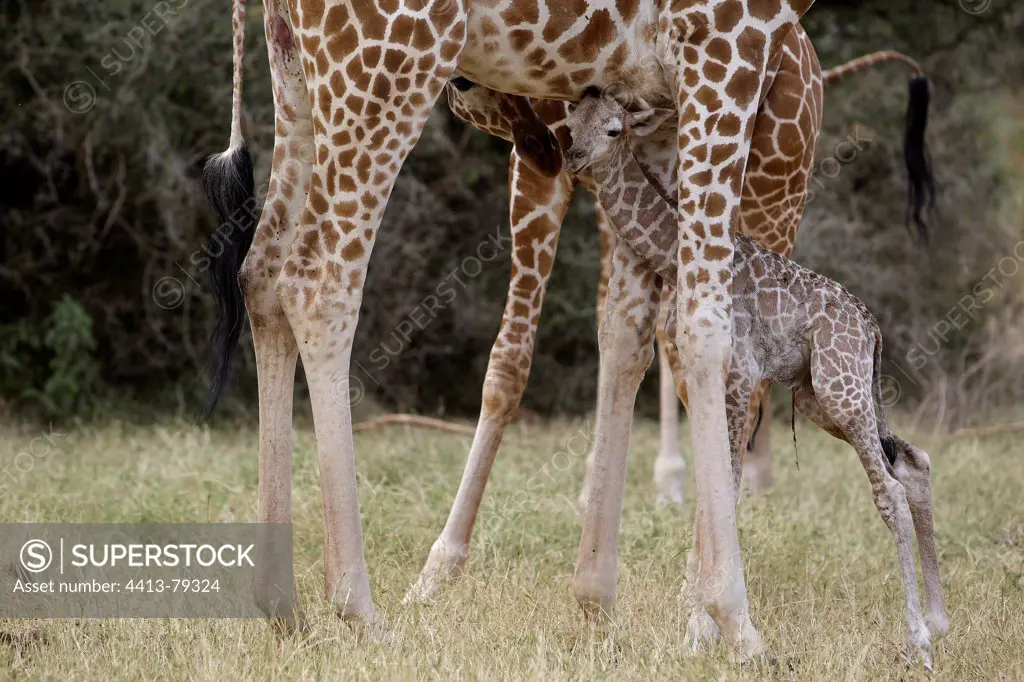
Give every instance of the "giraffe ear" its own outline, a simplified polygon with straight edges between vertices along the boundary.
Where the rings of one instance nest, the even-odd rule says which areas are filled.
[[[675,109],[657,108],[651,108],[637,112],[628,114],[628,125],[636,136],[646,136],[653,133],[675,113]]]

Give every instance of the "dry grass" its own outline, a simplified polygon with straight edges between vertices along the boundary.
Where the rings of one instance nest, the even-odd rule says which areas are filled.
[[[357,436],[367,551],[375,597],[394,634],[389,643],[360,643],[330,612],[322,597],[321,510],[311,430],[296,431],[295,528],[300,591],[313,625],[308,639],[278,644],[260,621],[9,621],[0,623],[0,669],[4,678],[99,679],[439,678],[538,679],[760,678],[766,675],[812,679],[924,677],[897,662],[902,640],[902,597],[892,541],[871,503],[867,482],[851,450],[800,423],[800,471],[781,429],[777,437],[778,484],[770,495],[742,502],[739,520],[754,619],[782,666],[730,666],[720,650],[689,659],[681,648],[686,619],[675,601],[691,536],[692,505],[682,513],[654,508],[647,500],[657,428],[647,422],[637,425],[621,538],[618,614],[612,639],[588,633],[570,591],[580,523],[569,501],[578,489],[582,460],[550,479],[540,471],[581,425],[563,423],[513,428],[496,467],[466,579],[435,605],[410,608],[399,603],[441,527],[459,477],[468,441],[458,436],[399,429]],[[115,425],[73,429],[61,448],[12,483],[0,504],[4,521],[254,521],[257,479],[254,425],[214,431],[168,422],[158,426]],[[938,540],[952,626],[936,655],[937,678],[1024,677],[1024,522],[1021,499],[1022,465],[1014,434],[979,440],[917,440],[932,454],[936,489]],[[0,457],[9,462],[37,433],[24,426],[0,426]],[[501,522],[491,522],[516,491],[536,485],[532,508]]]

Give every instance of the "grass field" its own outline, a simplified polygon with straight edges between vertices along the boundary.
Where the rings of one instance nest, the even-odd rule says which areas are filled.
[[[460,476],[468,438],[399,428],[356,436],[363,521],[373,594],[394,635],[385,643],[362,643],[332,615],[323,597],[321,504],[312,434],[308,426],[297,428],[294,491],[298,586],[312,626],[308,638],[278,643],[261,620],[170,620],[0,621],[0,678],[39,679],[396,679],[591,679],[712,678],[887,679],[926,676],[899,663],[903,630],[902,594],[892,539],[872,505],[867,480],[851,449],[799,422],[799,471],[781,423],[776,436],[777,486],[769,495],[741,502],[739,524],[753,617],[781,665],[732,666],[719,649],[694,659],[682,653],[686,619],[676,602],[692,532],[692,493],[683,512],[654,508],[649,491],[657,431],[651,422],[635,427],[621,538],[618,611],[612,635],[593,635],[584,625],[570,588],[580,523],[572,503],[584,469],[580,446],[565,445],[587,422],[514,426],[499,457],[478,525],[468,576],[434,605],[405,607],[400,601],[441,528]],[[36,460],[30,471],[6,476],[1,508],[3,521],[184,522],[255,521],[257,478],[255,423],[210,431],[171,421],[154,427],[123,424],[69,428],[55,450]],[[952,630],[935,652],[936,678],[1024,679],[1024,465],[1016,435],[957,440],[924,438],[905,433],[933,455],[937,535]],[[39,430],[11,424],[0,426],[0,468],[12,463]],[[501,511],[517,491],[526,489],[529,503],[521,514]]]

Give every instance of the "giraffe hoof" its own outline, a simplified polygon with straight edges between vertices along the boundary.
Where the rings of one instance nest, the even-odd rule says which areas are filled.
[[[691,655],[695,655],[704,651],[720,639],[721,633],[718,626],[707,612],[703,606],[697,606],[691,613],[684,641],[684,646]],[[681,592],[680,597],[685,598]]]
[[[932,672],[933,668],[930,631],[923,627],[909,633],[907,637],[907,646],[909,654],[909,664],[912,666],[921,666],[926,672]]]
[[[384,618],[375,614],[371,620],[363,621],[347,621],[347,623],[356,634],[358,641],[362,643],[389,643],[392,639],[392,634],[390,630],[387,626]]]
[[[447,586],[457,581],[466,571],[468,563],[468,547],[454,548],[439,538],[432,547],[425,565],[416,581],[409,589],[403,599],[403,603],[409,604],[430,602]]]

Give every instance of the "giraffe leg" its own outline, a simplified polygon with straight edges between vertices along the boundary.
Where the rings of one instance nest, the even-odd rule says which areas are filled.
[[[584,514],[583,530],[573,582],[573,591],[587,618],[593,621],[610,616],[614,609],[617,560],[617,540],[622,508],[626,464],[635,398],[641,381],[653,358],[653,340],[657,317],[660,288],[659,278],[649,273],[628,245],[621,243],[616,246],[613,258],[613,269],[599,335],[600,348],[599,399],[593,447],[593,467],[589,474],[587,503]]]
[[[726,406],[730,443],[733,491],[734,499],[738,500],[742,460],[747,441],[745,437],[750,427],[749,408],[752,403],[752,395],[760,389],[755,361],[747,346],[738,343],[735,349],[727,389]],[[720,638],[721,630],[698,598],[696,587],[700,569],[700,525],[695,523],[694,540],[687,562],[687,578],[680,592],[680,598],[691,613],[684,643],[691,653],[697,653]]]
[[[554,259],[561,222],[568,208],[573,188],[571,177],[565,174],[551,178],[533,168],[513,152],[510,162],[511,217],[513,253],[512,274],[501,329],[492,349],[484,383],[481,413],[460,486],[443,531],[432,547],[424,569],[407,594],[406,600],[421,601],[432,598],[445,582],[458,578],[465,569],[474,523],[493,462],[505,430],[513,416],[527,385],[542,302]]]
[[[771,444],[772,403],[769,391],[765,391],[761,399],[759,408],[756,400],[751,400],[751,417],[756,426],[751,437],[743,460],[742,477],[748,489],[754,493],[761,493],[773,486],[773,473],[774,465]]]
[[[890,473],[879,437],[872,396],[871,366],[857,359],[836,358],[834,351],[827,354],[812,350],[812,387],[822,410],[856,450],[870,482],[874,502],[883,520],[894,536],[905,597],[906,621],[905,640],[911,656],[924,664],[926,670],[931,668],[931,640],[929,631],[921,613],[913,551],[914,525],[905,487]],[[833,330],[816,331],[812,342],[814,348],[828,348],[835,337]],[[869,351],[865,357],[872,358]]]
[[[686,473],[686,464],[679,447],[679,402],[669,354],[669,343],[666,337],[665,327],[668,308],[666,301],[668,297],[663,294],[656,333],[659,365],[660,429],[660,445],[658,455],[654,465],[654,479],[658,504],[664,505],[670,504],[680,508],[683,504]]]
[[[695,653],[720,638],[721,631],[702,604],[698,588],[700,569],[699,526],[695,517],[692,543],[687,555],[686,574],[678,595],[679,600],[691,613],[687,631],[686,641],[690,648],[691,652]],[[684,375],[682,360],[672,340],[673,328],[666,328],[665,349],[674,382],[677,397],[683,404],[685,409],[689,412],[689,402]],[[674,300],[670,298],[666,303],[673,306]]]
[[[617,242],[617,236],[601,204],[595,198],[596,221],[599,233],[599,276],[596,311],[596,319],[599,331],[602,326],[609,285],[613,269],[613,256]],[[589,483],[594,463],[594,448],[587,455],[585,474],[578,501],[580,507],[585,509],[589,493]],[[601,407],[601,394],[599,390],[597,397],[596,413],[600,413]]]
[[[312,171],[313,143],[312,118],[302,72],[293,45],[286,13],[275,1],[266,2],[266,32],[275,102],[275,147],[265,205],[253,241],[238,277],[245,299],[255,349],[259,395],[259,455],[258,522],[262,524],[291,524],[292,402],[296,360],[298,353],[294,335],[273,289],[287,252],[299,224]],[[254,596],[263,613],[275,619],[275,626],[286,633],[303,625],[294,585],[283,586],[276,584],[283,562],[287,562],[287,574],[291,575],[292,545],[284,547],[272,547],[268,553],[277,565],[259,564],[254,581]],[[271,531],[265,541],[276,544],[278,536]]]
[[[822,86],[818,61],[811,44],[803,30],[796,26],[784,43],[778,73],[766,94],[754,126],[742,197],[742,229],[745,234],[779,254],[789,257],[794,246],[804,209],[821,122]],[[766,393],[760,404],[759,427],[754,434],[744,458],[743,477],[747,489],[755,493],[763,492],[773,485],[773,457],[771,448],[772,414],[770,394]],[[759,404],[755,397],[750,408],[756,412]]]
[[[711,4],[665,5],[658,23],[668,50],[664,53],[666,72],[672,74],[677,98],[679,171],[678,178],[679,232],[676,345],[684,360],[685,378],[690,400],[690,421],[694,445],[700,561],[699,590],[703,603],[720,628],[727,644],[741,661],[762,653],[763,643],[750,618],[738,538],[725,401],[727,373],[731,357],[732,231],[738,227],[741,193],[757,108],[770,62],[783,40],[812,2],[791,0],[778,3],[732,3],[727,11],[713,11]]]
[[[349,5],[297,0],[290,7],[311,105],[316,153],[305,211],[275,288],[298,344],[312,405],[323,499],[327,595],[341,618],[355,626],[377,623],[365,561],[359,509],[349,393],[350,359],[367,265],[384,210],[401,167],[419,137],[435,101],[450,76],[465,39],[466,12],[461,2],[435,3],[427,20],[402,3],[387,15],[373,3],[361,4],[359,16],[350,16]],[[382,50],[371,34],[397,28],[401,17],[429,34],[401,50]]]
[[[939,638],[944,636],[949,626],[940,579],[937,552],[934,535],[931,488],[930,461],[928,454],[895,436],[896,458],[892,468],[893,475],[904,487],[914,526],[923,575],[927,607],[925,620],[932,637]],[[794,407],[824,430],[840,440],[847,441],[846,435],[835,425],[818,402],[811,387],[808,383],[794,391]]]
[[[940,579],[933,521],[930,467],[930,460],[927,453],[897,438],[899,448],[893,469],[895,477],[904,485],[914,524],[922,570],[927,606],[926,623],[933,638],[942,638],[948,630],[949,626]]]
[[[659,452],[654,465],[654,480],[658,505],[683,506],[686,465],[678,446],[679,406],[672,366],[674,349],[664,332],[668,307],[664,302],[659,315],[656,334],[659,360],[660,421],[661,432]],[[600,240],[600,276],[597,303],[597,319],[600,327],[612,269],[612,256],[616,242],[616,234],[599,202],[596,209]],[[586,461],[586,472],[579,499],[580,506],[585,507],[588,493],[587,485],[593,465],[594,450],[592,448]],[[673,359],[678,366],[677,353]],[[602,400],[599,391],[598,404]]]

